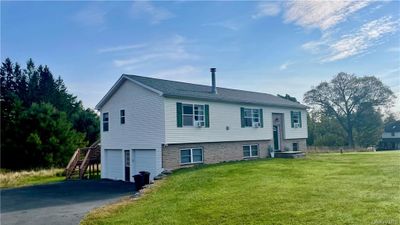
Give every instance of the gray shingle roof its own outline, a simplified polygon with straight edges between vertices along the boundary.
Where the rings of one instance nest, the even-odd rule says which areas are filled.
[[[386,125],[385,124],[384,131],[385,132],[390,132],[388,133],[395,132],[400,132],[400,121],[396,121],[391,123],[390,123]]]
[[[270,94],[232,89],[217,87],[217,94],[211,93],[211,86],[188,83],[168,80],[132,75],[124,74],[124,76],[157,90],[163,93],[163,96],[170,97],[194,99],[233,103],[261,105],[306,109],[304,105],[281,98]]]

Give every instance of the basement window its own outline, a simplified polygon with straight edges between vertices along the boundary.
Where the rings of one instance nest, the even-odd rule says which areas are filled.
[[[258,145],[244,145],[243,148],[243,157],[245,158],[254,157],[258,157]]]
[[[181,156],[181,164],[201,163],[203,162],[203,149],[201,148],[190,148],[188,149],[182,149],[180,150]]]

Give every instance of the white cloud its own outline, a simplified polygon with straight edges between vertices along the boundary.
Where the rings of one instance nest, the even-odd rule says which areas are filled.
[[[326,30],[346,20],[347,17],[359,10],[369,5],[372,1],[355,1],[343,0],[327,1],[305,0],[300,1],[289,1],[284,3],[272,2],[263,2],[257,5],[257,13],[251,16],[253,19],[257,19],[268,16],[277,16],[282,10],[285,23],[293,23],[305,28],[317,28],[321,30]]]
[[[285,22],[290,23],[294,23],[305,28],[318,28],[324,30],[333,27],[337,24],[342,22],[346,20],[346,18],[355,12],[367,6],[372,2],[369,1],[310,1],[291,1],[286,4],[286,8],[285,12],[284,17]]]
[[[292,23],[297,25],[306,29],[317,29],[321,30],[322,35],[319,40],[310,41],[302,45],[302,48],[312,53],[323,55],[322,62],[329,62],[344,59],[353,56],[368,53],[368,49],[385,41],[384,37],[397,31],[399,22],[394,20],[389,16],[367,22],[358,29],[351,31],[342,31],[343,27],[336,26],[345,21],[357,12],[375,2],[371,0],[363,1],[336,0],[332,1],[302,0],[298,1],[294,0],[285,2],[263,2],[258,4],[257,9],[257,13],[252,16],[255,20],[266,16],[277,16],[282,10],[282,16],[285,23]],[[288,65],[282,63],[280,70],[286,69]],[[374,7],[374,10],[379,9],[383,4]]]
[[[322,45],[326,44],[325,43],[324,38],[320,39],[322,40],[316,41],[311,41],[303,44],[302,47],[303,49],[315,54],[319,53],[321,50]]]
[[[262,2],[258,4],[257,9],[257,13],[253,15],[252,16],[253,19],[257,19],[268,16],[275,16],[279,14],[281,10],[281,7],[279,3],[275,2]]]
[[[104,53],[115,52],[128,50],[142,48],[147,46],[144,44],[134,44],[132,45],[117,46],[104,48],[98,50],[98,53]]]
[[[293,64],[293,62],[288,61],[280,65],[279,70],[286,70],[289,66]]]
[[[184,36],[176,35],[171,38],[164,40],[152,43],[147,43],[145,48],[144,47],[138,51],[133,52],[131,56],[127,58],[114,60],[113,62],[116,67],[127,67],[134,68],[140,66],[144,64],[152,64],[150,63],[159,64],[164,62],[188,60],[197,58],[197,56],[188,52],[187,47],[188,42]]]
[[[320,54],[324,55],[321,61],[324,62],[330,62],[347,58],[353,56],[368,52],[369,49],[382,43],[385,41],[385,37],[398,31],[399,27],[399,21],[393,20],[391,16],[387,16],[365,23],[361,27],[346,34],[338,36],[336,33],[330,32],[325,33],[319,40],[308,42],[302,45],[302,48],[315,54]]]
[[[92,6],[83,9],[78,12],[73,16],[73,20],[80,24],[88,26],[99,26],[104,25],[107,12],[103,9],[99,7]]]
[[[333,43],[329,43],[329,48],[330,52],[329,56],[322,60],[327,62],[334,61],[346,58],[366,52],[368,48],[372,47],[379,44],[383,41],[382,39],[385,35],[393,33],[398,30],[398,21],[394,21],[390,16],[386,16],[379,19],[371,21],[365,24],[356,32],[348,35],[344,35],[337,41]]]
[[[150,1],[135,1],[133,4],[132,8],[133,8],[132,12],[134,16],[136,16],[145,15],[149,17],[151,24],[157,24],[163,21],[171,18],[174,17],[174,14],[167,10],[163,8],[154,6]]]
[[[240,29],[240,25],[237,23],[231,20],[227,20],[225,21],[224,21],[208,23],[203,24],[203,26],[212,26],[221,27],[231,30],[236,31]]]

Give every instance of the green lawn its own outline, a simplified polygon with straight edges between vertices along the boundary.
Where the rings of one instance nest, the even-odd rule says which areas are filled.
[[[11,188],[25,186],[33,185],[42,184],[61,181],[66,179],[65,178],[62,173],[63,173],[64,169],[45,169],[41,170],[21,171],[16,172],[6,171],[0,171],[0,188]]]
[[[364,153],[326,154],[308,155],[306,159],[284,159],[260,160],[220,164],[180,170],[170,176],[138,200],[124,202],[93,211],[83,220],[82,224],[217,224],[351,224],[400,224],[400,151],[394,152]]]

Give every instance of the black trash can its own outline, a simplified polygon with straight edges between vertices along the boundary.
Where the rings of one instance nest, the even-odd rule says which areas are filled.
[[[150,183],[150,172],[146,171],[140,171],[139,174],[141,174],[143,177],[144,185],[146,185]]]
[[[144,184],[144,180],[143,175],[139,174],[137,174],[133,176],[136,188],[137,192],[138,191],[143,188]]]

